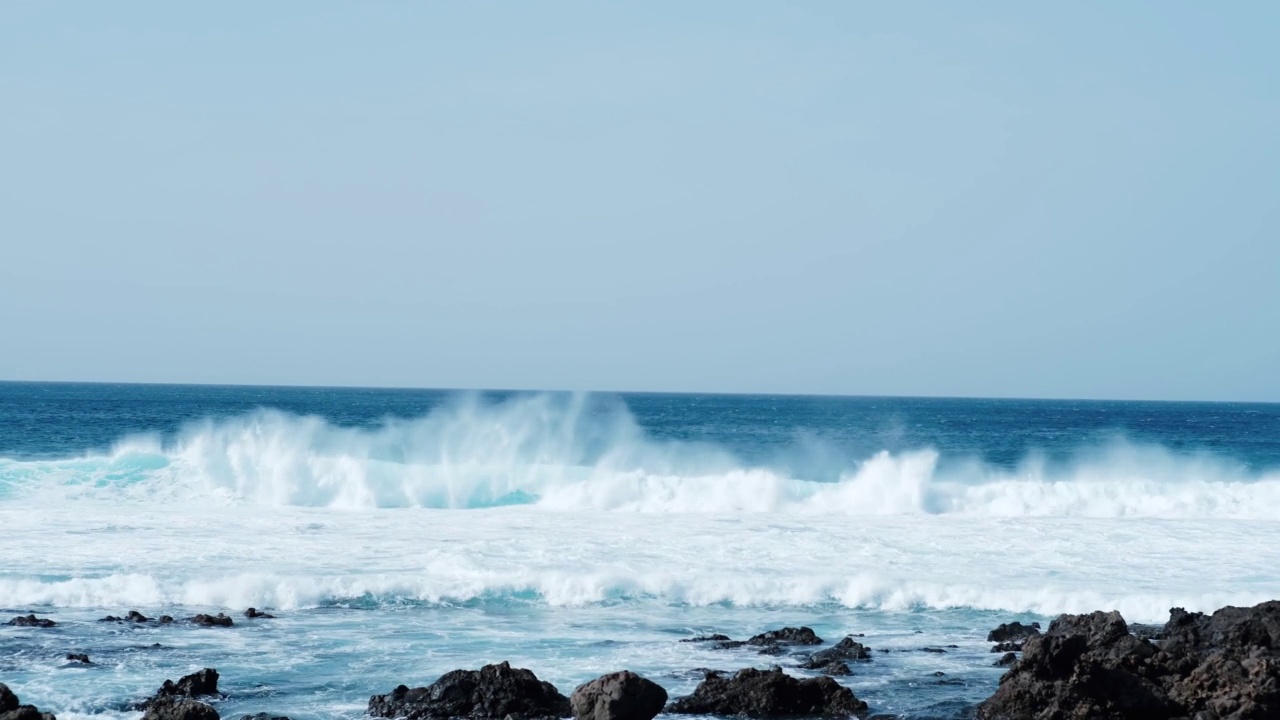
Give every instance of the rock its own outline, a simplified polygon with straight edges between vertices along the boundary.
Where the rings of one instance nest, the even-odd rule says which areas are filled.
[[[155,694],[141,705],[140,709],[147,709],[156,704],[170,699],[181,698],[194,698],[211,696],[222,697],[217,687],[219,674],[215,668],[205,668],[197,672],[182,677],[176,683],[167,679]]]
[[[923,652],[937,654],[944,654],[947,652],[945,649],[937,647],[924,647],[920,649]]]
[[[798,679],[785,674],[781,669],[760,670],[748,668],[740,670],[731,676],[709,674],[691,695],[677,699],[666,708],[667,713],[729,716],[734,715],[761,718],[804,716],[863,715],[867,710],[866,703],[858,700],[850,690],[829,677]]]
[[[199,614],[188,620],[192,623],[203,627],[230,627],[234,624],[231,618],[222,613],[219,613],[215,616],[204,614]]]
[[[100,619],[99,622],[121,622],[124,620],[118,616],[109,615]]]
[[[88,655],[81,653],[68,653],[65,657],[66,660],[86,664],[92,664]]]
[[[987,642],[1001,642],[1022,640],[1040,634],[1040,623],[1034,622],[1030,625],[1024,625],[1019,622],[1001,624],[987,635]]]
[[[995,667],[1011,667],[1017,660],[1017,655],[1013,652],[1007,652],[992,665]]]
[[[270,614],[258,611],[255,607],[251,607],[244,611],[244,616],[251,619],[274,619],[275,616]]]
[[[286,716],[277,715],[264,712],[260,712],[252,715],[243,715],[239,720],[291,720]]]
[[[563,718],[570,715],[570,703],[552,684],[539,680],[530,670],[511,668],[507,662],[495,665],[487,665],[478,670],[457,670],[447,673],[429,686],[410,689],[402,684],[389,694],[371,696],[367,713],[375,717],[419,719],[424,718],[456,718],[460,717],[523,720],[539,718]]]
[[[1274,601],[1248,608],[1226,607],[1208,616],[1174,608],[1157,645],[1134,635],[1118,612],[1060,616],[1044,634],[1025,640],[1023,655],[1004,676],[996,693],[978,707],[978,718],[1085,718],[1095,720],[1195,718],[1199,720],[1248,720],[1280,717],[1280,602]]]
[[[848,664],[842,661],[835,661],[817,668],[809,668],[815,669],[825,675],[836,677],[842,677],[851,676],[854,674]]]
[[[27,627],[50,628],[55,627],[58,623],[46,618],[38,618],[33,614],[29,614],[25,616],[19,616],[14,618],[5,624],[10,626]]]
[[[733,642],[729,636],[721,634],[713,634],[711,635],[704,635],[680,640],[680,642],[689,643],[718,642]]]
[[[158,700],[148,706],[141,720],[221,720],[218,712],[211,706],[205,703],[183,698],[167,697]]]
[[[1023,650],[1023,642],[1007,641],[1005,642],[1001,642],[993,646],[990,651],[991,653],[1016,652]]]
[[[870,649],[853,639],[854,636],[847,636],[833,647],[818,651],[812,654],[801,664],[802,668],[819,670],[836,662],[859,661],[871,661]]]
[[[174,619],[168,615],[162,615],[158,621],[161,624],[166,624],[173,623]]]
[[[130,610],[125,619],[130,622],[141,623],[147,622],[150,620],[146,616],[135,610]]]
[[[625,671],[605,675],[580,686],[570,696],[571,709],[576,720],[650,720],[660,713],[667,702],[668,694],[661,686],[633,672]]]
[[[748,645],[759,646],[790,645],[818,645],[824,641],[815,634],[813,630],[807,627],[786,627],[779,630],[770,631],[756,635],[746,641]]]
[[[32,705],[22,705],[16,695],[4,684],[0,682],[0,720],[56,720],[54,714],[42,712]]]

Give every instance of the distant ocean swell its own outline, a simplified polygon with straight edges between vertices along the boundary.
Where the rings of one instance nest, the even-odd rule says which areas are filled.
[[[374,429],[344,428],[320,419],[264,410],[241,417],[192,423],[173,438],[125,437],[110,453],[55,460],[0,459],[0,502],[53,503],[76,501],[187,503],[194,501],[351,509],[388,508],[474,509],[518,505],[544,510],[584,510],[663,513],[777,513],[871,515],[949,514],[1006,517],[1010,516],[1280,519],[1280,472],[1248,472],[1216,458],[1118,442],[1082,449],[1074,463],[1052,467],[1032,456],[1013,469],[960,460],[943,465],[934,449],[877,454],[823,471],[837,480],[802,478],[782,464],[743,462],[723,447],[649,438],[621,404],[603,405],[578,397],[535,395],[494,403],[466,398],[416,420],[389,420]]]

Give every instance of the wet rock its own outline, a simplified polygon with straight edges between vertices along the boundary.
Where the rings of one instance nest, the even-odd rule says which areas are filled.
[[[1022,657],[1004,677],[996,693],[979,706],[979,718],[1085,718],[1095,720],[1195,718],[1199,720],[1248,720],[1280,717],[1280,601],[1273,601],[1250,608],[1225,607],[1209,616],[1173,608],[1158,645],[1133,635],[1118,612],[1060,616],[1042,635],[1026,640]]]
[[[1025,626],[1019,622],[1001,624],[987,635],[987,642],[1001,642],[1022,640],[1040,634],[1040,625],[1037,621]]]
[[[54,714],[42,712],[32,705],[22,705],[16,695],[4,684],[0,682],[0,720],[56,720]]]
[[[124,619],[130,622],[141,623],[147,622],[150,620],[145,615],[135,610],[131,610]]]
[[[291,720],[286,716],[282,716],[264,712],[260,712],[252,715],[247,714],[242,716],[239,720]]]
[[[1010,667],[1018,660],[1017,655],[1013,652],[1007,652],[992,665],[995,667]]]
[[[174,619],[168,615],[162,615],[158,621],[161,624],[166,624],[173,623]]]
[[[919,649],[923,652],[937,654],[944,654],[947,652],[945,649],[938,647],[924,647]]]
[[[92,664],[88,655],[81,653],[69,653],[65,655],[65,659],[69,661],[78,662],[84,664]]]
[[[993,646],[990,651],[992,653],[1017,652],[1021,651],[1023,648],[1023,642],[1008,641],[1006,642],[1001,642]]]
[[[1149,640],[1160,640],[1163,636],[1164,626],[1160,625],[1131,623],[1128,624],[1130,632],[1140,639]]]
[[[855,640],[853,636],[847,636],[838,643],[832,647],[812,653],[800,666],[806,669],[820,669],[837,662],[858,662],[871,660],[870,649]]]
[[[635,673],[626,670],[606,675],[579,686],[570,697],[571,709],[576,720],[651,720],[661,712],[668,699],[667,691],[655,683]]]
[[[244,615],[246,618],[255,619],[274,619],[275,616],[270,614],[259,611],[255,607],[251,607],[245,610]]]
[[[149,705],[141,720],[220,720],[220,715],[212,706],[205,703],[189,699],[170,697],[164,697]]]
[[[55,627],[58,623],[46,618],[38,618],[33,614],[27,614],[29,615],[16,617],[4,624],[11,626],[26,627],[49,628]]]
[[[822,644],[823,640],[815,634],[813,630],[807,627],[786,627],[781,629],[770,631],[756,635],[746,641],[748,645],[759,646],[790,645],[815,645]]]
[[[736,715],[759,718],[807,716],[836,716],[863,715],[867,710],[867,704],[856,698],[852,692],[829,677],[801,679],[791,677],[778,668],[762,670],[748,668],[729,675],[709,674],[691,695],[677,699],[666,708],[667,713],[731,716]]]
[[[571,714],[569,701],[552,684],[540,680],[529,670],[510,667],[509,663],[487,665],[478,670],[457,670],[447,673],[429,686],[410,689],[402,684],[389,694],[371,696],[367,713],[375,717],[419,719],[424,718],[456,718],[460,717],[523,720],[566,717]]]
[[[202,613],[190,618],[188,622],[204,627],[230,627],[234,624],[231,618],[220,612],[216,616]]]
[[[717,633],[717,634],[699,636],[683,639],[679,642],[688,643],[721,642],[733,642],[729,636]]]
[[[142,704],[140,709],[147,709],[163,701],[174,699],[207,697],[211,696],[222,697],[217,687],[219,674],[215,668],[205,668],[197,672],[182,677],[176,682],[166,679],[163,684],[154,695]]]
[[[822,674],[835,677],[846,677],[854,674],[848,664],[842,661],[835,661],[817,668],[808,668],[815,669]]]

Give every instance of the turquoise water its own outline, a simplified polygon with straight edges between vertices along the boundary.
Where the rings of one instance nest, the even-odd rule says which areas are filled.
[[[137,718],[129,706],[164,681],[208,665],[223,673],[223,716],[267,710],[305,719],[361,717],[369,695],[430,681],[447,670],[503,660],[530,668],[565,691],[597,674],[626,667],[647,674],[676,695],[693,690],[700,669],[797,662],[678,642],[707,631],[743,637],[783,625],[810,625],[831,643],[852,632],[881,653],[843,680],[877,712],[952,718],[991,692],[999,678],[984,634],[1000,621],[1046,619],[1058,613],[1115,608],[1134,621],[1160,621],[1174,605],[1205,610],[1280,596],[1280,405],[660,395],[460,394],[429,391],[0,383],[0,607],[7,615],[35,611],[61,623],[51,630],[0,627],[0,681],[59,717]],[[203,611],[235,613],[231,629],[97,623],[97,618],[130,610],[184,617]],[[237,614],[248,606],[271,609],[277,619],[248,621]],[[72,668],[61,657],[86,651],[96,664]]]

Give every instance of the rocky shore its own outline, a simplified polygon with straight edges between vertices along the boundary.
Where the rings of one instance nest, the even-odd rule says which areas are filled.
[[[1280,717],[1280,600],[1247,608],[1227,607],[1209,615],[1174,608],[1164,626],[1130,626],[1116,611],[1060,616],[1043,629],[1037,624],[1004,623],[986,635],[998,666],[1007,668],[994,695],[961,714],[983,720],[1262,720]],[[412,688],[403,684],[368,699],[367,714],[374,718],[506,720],[650,720],[660,714],[763,718],[866,717],[871,708],[855,694],[856,685],[832,679],[852,675],[851,665],[880,661],[852,634],[830,645],[808,627],[785,627],[739,641],[719,634],[686,639],[713,649],[756,651],[762,658],[785,656],[794,668],[809,671],[811,676],[795,676],[776,665],[728,671],[706,670],[693,693],[672,699],[660,684],[627,670],[609,673],[576,688],[568,696],[530,670],[501,663],[451,671],[430,684]],[[223,699],[217,669],[207,668],[175,680],[167,680],[151,695],[133,704],[145,720],[220,720],[216,704]],[[236,625],[229,615],[200,615],[178,622],[166,616],[155,621],[132,610],[122,617],[105,616],[103,622],[181,624],[215,628]],[[52,714],[22,703],[8,687],[0,683],[0,720],[56,720]],[[27,614],[5,624],[38,630],[57,627],[54,620]],[[252,607],[242,614],[251,621],[273,617]],[[92,665],[87,653],[67,653],[67,660]],[[283,716],[261,713],[240,720],[289,720]],[[923,652],[946,652],[946,648],[924,647]]]

